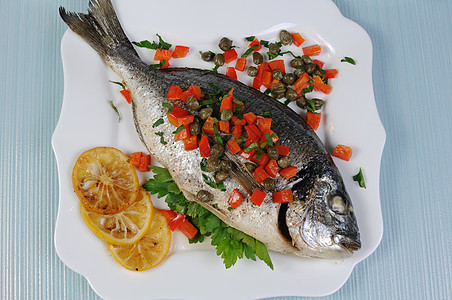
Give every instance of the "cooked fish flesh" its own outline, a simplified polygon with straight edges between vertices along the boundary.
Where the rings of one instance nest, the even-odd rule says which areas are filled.
[[[115,13],[113,6],[109,0],[91,0],[87,14],[67,12],[64,8],[60,8],[61,17],[75,33],[82,37],[122,79],[131,92],[134,121],[138,135],[151,155],[160,163],[167,168],[187,199],[201,204],[229,225],[250,235],[264,243],[271,250],[308,257],[338,259],[350,256],[361,247],[359,232],[351,201],[339,172],[321,141],[303,119],[288,107],[257,90],[225,76],[214,72],[192,68],[180,68],[153,70],[142,61],[124,32]],[[212,83],[225,92],[234,89],[233,96],[240,100],[246,100],[245,112],[254,112],[255,114],[272,113],[272,128],[279,137],[278,144],[290,147],[290,155],[293,165],[297,167],[297,175],[291,179],[277,178],[275,186],[276,190],[292,189],[294,201],[286,204],[272,203],[272,193],[268,193],[262,205],[258,206],[249,201],[251,194],[255,188],[262,188],[244,167],[244,160],[240,157],[226,152],[226,156],[233,162],[232,176],[224,181],[225,191],[213,188],[204,182],[200,165],[202,158],[198,150],[185,151],[183,141],[174,141],[173,134],[175,127],[167,122],[155,128],[151,125],[159,119],[166,120],[167,108],[163,107],[170,86],[176,85],[185,89],[192,85],[200,86],[204,95],[213,93]],[[240,190],[245,197],[245,201],[235,209],[228,210],[228,198],[234,189]],[[208,191],[213,197],[208,201],[199,201],[196,196],[200,190]],[[189,110],[183,101],[173,102],[173,104]],[[163,145],[157,132],[161,132],[167,144]],[[199,112],[191,111],[195,116]]]

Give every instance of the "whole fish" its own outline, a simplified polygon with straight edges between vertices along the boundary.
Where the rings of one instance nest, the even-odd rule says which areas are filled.
[[[152,69],[142,61],[124,32],[109,0],[91,0],[87,14],[67,12],[60,7],[60,16],[74,32],[83,38],[122,79],[131,92],[134,121],[138,135],[151,155],[168,170],[187,199],[201,204],[229,225],[250,235],[264,243],[271,250],[286,253],[293,253],[301,256],[338,259],[347,257],[361,248],[359,232],[351,201],[339,172],[321,141],[303,119],[288,107],[257,90],[225,76],[211,71],[190,68]],[[152,125],[159,119],[166,120],[167,110],[161,103],[168,102],[166,97],[170,86],[174,85],[186,89],[191,85],[200,86],[204,95],[214,94],[213,84],[226,93],[233,89],[234,97],[246,103],[244,112],[253,112],[260,115],[267,111],[272,113],[272,128],[279,137],[278,144],[290,147],[290,157],[297,170],[296,176],[288,180],[278,176],[273,191],[292,189],[294,200],[288,204],[272,203],[272,192],[268,191],[264,201],[259,207],[248,200],[255,188],[265,190],[254,178],[247,169],[242,158],[226,151],[225,155],[232,163],[231,176],[224,181],[224,191],[209,186],[203,179],[203,172],[200,166],[202,159],[198,150],[185,151],[183,141],[174,141],[174,126],[167,122],[153,129]],[[243,203],[233,210],[228,209],[228,199],[234,189],[238,189],[245,196]],[[212,197],[206,201],[196,198],[199,191],[206,191]],[[189,110],[183,101],[171,103]],[[160,134],[167,143],[162,145]],[[214,103],[215,112],[220,108]],[[199,113],[190,111],[194,116]]]

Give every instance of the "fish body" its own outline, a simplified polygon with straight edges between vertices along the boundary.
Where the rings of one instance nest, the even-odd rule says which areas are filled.
[[[93,47],[106,63],[122,78],[132,95],[132,108],[137,133],[151,155],[168,170],[187,199],[198,202],[229,225],[250,235],[261,241],[271,250],[286,253],[293,253],[301,256],[338,259],[348,257],[361,246],[359,232],[351,201],[339,172],[321,141],[303,119],[288,107],[257,90],[225,76],[209,71],[191,68],[178,68],[159,70],[153,70],[141,60],[123,31],[109,0],[90,1],[88,14],[69,13],[60,7],[60,15],[69,27]],[[249,201],[252,191],[260,185],[245,173],[244,160],[236,155],[226,154],[232,160],[234,172],[239,176],[232,176],[224,181],[224,191],[211,187],[205,183],[200,165],[202,160],[198,150],[185,151],[183,141],[173,141],[175,127],[167,122],[157,127],[151,126],[159,119],[166,120],[167,110],[162,104],[166,99],[169,87],[175,85],[185,89],[192,85],[200,86],[205,95],[213,92],[211,84],[226,92],[234,89],[233,96],[238,99],[247,101],[244,112],[252,111],[256,114],[272,113],[272,128],[279,137],[278,144],[290,147],[290,154],[293,164],[297,169],[297,175],[291,179],[277,178],[275,190],[293,189],[294,201],[286,204],[274,203],[269,192],[262,205],[258,206]],[[228,199],[234,189],[240,190],[245,197],[243,203],[233,210],[229,209]],[[200,190],[208,191],[212,196],[212,200],[205,202],[198,200],[196,196]],[[183,101],[171,103],[188,110]],[[155,133],[161,133],[167,144],[161,144],[161,136]]]

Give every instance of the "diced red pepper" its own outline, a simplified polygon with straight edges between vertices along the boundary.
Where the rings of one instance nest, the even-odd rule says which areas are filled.
[[[179,229],[189,240],[192,240],[196,235],[198,231],[198,230],[192,223],[187,220],[189,219],[184,219],[182,223],[180,224]]]
[[[140,157],[142,156],[142,152],[133,152],[135,153],[131,153],[130,157],[131,157],[129,161],[133,166],[138,167],[140,162]]]
[[[172,100],[176,100],[180,99],[180,95],[183,91],[181,87],[179,86],[170,86],[169,91],[168,89],[167,99]]]
[[[297,172],[297,167],[293,166],[290,166],[283,169],[279,172],[281,176],[287,179],[289,179],[295,176]]]
[[[184,126],[184,129],[175,134],[174,139],[176,141],[186,139],[190,137],[191,135],[191,134],[189,130],[189,126]]]
[[[247,124],[245,119],[240,119],[236,116],[234,114],[231,120],[234,125],[239,125],[243,126]]]
[[[240,125],[234,125],[236,126],[232,127],[232,135],[233,135],[235,139],[239,139],[242,134],[242,126]]]
[[[266,193],[257,189],[255,189],[250,199],[250,201],[259,206],[262,204],[267,195]]]
[[[228,63],[236,59],[237,59],[238,55],[235,49],[236,48],[231,48],[231,49],[223,53],[224,59],[225,59],[225,63]]]
[[[244,104],[243,102],[236,99],[234,99],[233,102],[233,112],[236,112],[238,107],[240,107],[240,111],[244,110]],[[238,102],[240,103],[237,103]]]
[[[131,103],[131,92],[128,90],[124,89],[120,91],[120,92],[128,103]]]
[[[272,138],[272,140],[275,144],[279,139],[279,138],[275,133],[275,132],[270,129],[265,129],[262,131],[262,135],[266,138],[267,133],[269,137],[273,135],[274,134],[275,134]],[[266,141],[265,139],[264,143]]]
[[[258,47],[257,47],[252,51],[254,52],[258,51],[262,49],[262,46],[257,38],[254,38],[252,42],[250,43],[248,48],[250,48],[255,45],[258,45]]]
[[[271,128],[271,124],[272,120],[271,118],[261,118],[257,119],[257,125],[260,131],[262,132],[266,130]]]
[[[187,90],[185,91],[184,91],[179,95],[179,99],[185,102],[186,102],[189,96],[192,95],[191,91]]]
[[[352,149],[349,147],[344,145],[338,144],[333,151],[332,155],[335,157],[339,158],[346,161],[349,161],[352,155]]]
[[[248,112],[250,113],[247,113],[243,115],[243,119],[245,119],[248,124],[253,124],[256,120],[256,115],[252,112]]]
[[[272,76],[272,72],[270,71],[264,71],[262,74],[262,80],[261,78],[262,85],[263,85],[267,88],[269,88],[273,78]]]
[[[300,33],[297,32],[292,34],[293,40],[294,45],[298,47],[305,41],[300,34]]]
[[[155,61],[160,61],[164,60],[168,63],[171,58],[173,53],[173,51],[164,49],[158,48],[155,53],[154,58]]]
[[[235,69],[239,71],[244,71],[246,64],[247,61],[246,58],[242,57],[238,59],[235,66]]]
[[[262,85],[261,77],[257,77],[257,75],[253,80],[253,82],[252,87],[258,90],[260,90],[260,88]]]
[[[226,72],[226,76],[231,78],[237,80],[237,75],[234,67],[227,67]]]
[[[315,56],[320,54],[321,52],[321,46],[317,44],[315,45],[313,45],[305,47],[302,48],[303,54],[309,56]]]
[[[141,158],[139,163],[138,170],[141,172],[146,172],[150,171],[150,168],[148,167],[151,163],[151,158],[150,154],[139,157]]]
[[[262,134],[260,130],[253,124],[249,125],[244,126],[245,130],[247,133],[248,137],[256,140],[257,142],[261,138]]]
[[[160,209],[160,212],[166,219],[168,221],[177,216],[177,213],[171,210],[164,209]]]
[[[218,124],[219,125],[219,129],[220,131],[228,134],[229,132],[229,121],[222,121],[220,120]]]
[[[194,115],[186,115],[188,116],[184,116],[177,119],[178,121],[178,126],[179,126],[183,125],[187,127],[189,125],[192,123],[193,123],[194,119]]]
[[[289,154],[289,147],[281,145],[275,145],[275,146],[278,150],[278,154],[281,156],[288,156]]]
[[[230,196],[228,200],[228,204],[233,208],[235,208],[239,206],[242,202],[244,197],[243,196],[238,189],[234,189]]]
[[[260,140],[256,137],[255,136],[247,138],[245,142],[245,146],[247,147],[252,144],[259,141]]]
[[[322,68],[323,68],[324,62],[320,61],[321,60],[314,59],[313,62],[315,64]]]
[[[242,150],[239,153],[240,156],[246,160],[250,160],[256,153],[256,150],[252,150],[248,152],[246,152]]]
[[[241,151],[241,149],[239,145],[238,144],[235,139],[231,139],[227,142],[227,146],[229,150],[232,154],[235,154]]]
[[[312,83],[314,87],[314,90],[324,92],[322,93],[328,94],[331,90],[331,86],[328,85],[323,82],[321,78],[317,75],[312,78],[313,83]]]
[[[320,124],[321,117],[321,113],[306,112],[306,122],[313,130],[317,130]]]
[[[173,53],[172,54],[172,58],[181,58],[185,57],[188,53],[189,51],[189,47],[178,45],[176,45]]]
[[[271,177],[275,178],[278,173],[280,168],[279,167],[276,161],[277,160],[271,159],[267,165],[265,166],[265,170]]]
[[[188,151],[196,149],[198,146],[198,140],[197,135],[193,135],[189,137],[184,139],[184,147],[186,151]]]
[[[160,68],[160,69],[164,69],[169,67],[170,65],[169,60],[165,60],[165,62],[163,66],[161,67]],[[160,63],[162,63],[162,60],[160,60]]]
[[[273,60],[268,63],[269,66],[272,71],[276,69],[278,69],[285,73],[285,67],[284,60],[280,59],[278,60]]]
[[[270,160],[270,159],[266,153],[264,152],[263,151],[261,155],[258,160],[257,158],[257,154],[252,157],[251,160],[251,161],[256,163],[260,166],[265,167],[266,165]]]
[[[168,221],[168,225],[172,232],[173,231],[174,231],[179,228],[179,227],[185,219],[187,217],[183,214],[177,214],[176,216],[172,218]]]
[[[215,133],[213,126],[214,122],[215,121],[213,117],[208,117],[203,126],[202,129],[204,132],[205,133],[210,135],[214,135]]]
[[[179,107],[175,106],[172,107],[172,112],[166,115],[171,125],[178,127],[179,126],[179,122],[178,119],[187,115],[188,115],[188,112],[185,110]]]
[[[329,78],[335,78],[338,73],[337,69],[327,69],[326,71],[325,69],[326,77]]]
[[[308,74],[305,72],[295,81],[293,85],[295,90],[299,90],[303,89],[305,84],[309,82],[310,79]]]
[[[259,183],[261,183],[266,179],[270,177],[270,176],[265,170],[263,166],[258,166],[260,167],[256,168],[253,174],[255,178],[256,178]]]
[[[201,157],[210,157],[211,155],[210,147],[207,136],[205,135],[203,135],[200,140],[199,144],[199,148]]]
[[[186,90],[190,91],[191,95],[192,95],[196,98],[199,98],[204,96],[201,91],[201,90],[200,86],[190,85],[190,87]]]
[[[233,106],[232,104],[233,102],[233,96],[231,95],[229,95],[222,99],[220,107],[220,112],[224,111],[225,110],[232,110]]]
[[[276,203],[288,203],[293,201],[293,194],[291,189],[287,189],[289,190],[278,191],[280,192],[273,193],[273,202]]]

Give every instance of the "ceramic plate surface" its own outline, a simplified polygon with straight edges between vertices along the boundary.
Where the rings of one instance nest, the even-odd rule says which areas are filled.
[[[355,23],[343,17],[333,2],[326,0],[286,2],[280,4],[292,9],[274,8],[274,1],[230,1],[225,5],[210,1],[172,1],[170,6],[161,2],[144,0],[114,1],[115,8],[126,33],[132,41],[155,40],[157,32],[169,43],[190,46],[190,53],[186,58],[170,60],[172,66],[191,66],[207,69],[213,66],[199,58],[199,50],[220,51],[216,45],[221,37],[228,36],[241,48],[236,49],[241,55],[246,46],[244,37],[255,35],[261,39],[276,40],[281,29],[300,33],[307,40],[302,46],[320,44],[323,50],[318,59],[325,62],[325,69],[334,68],[339,71],[338,77],[330,80],[332,92],[324,98],[327,102],[322,111],[322,123],[317,133],[330,151],[338,144],[349,145],[353,150],[353,158],[348,162],[334,159],[341,173],[354,205],[362,240],[362,248],[350,258],[338,261],[302,258],[270,252],[275,270],[269,269],[263,262],[243,260],[227,270],[211,245],[207,243],[191,246],[179,232],[173,234],[172,248],[164,262],[154,269],[142,272],[132,272],[121,267],[110,254],[106,245],[93,234],[84,223],[79,211],[79,201],[73,191],[71,180],[72,168],[77,158],[83,151],[96,146],[110,146],[118,148],[127,154],[137,151],[146,151],[135,132],[130,105],[123,100],[117,85],[111,84],[108,80],[120,80],[85,42],[69,30],[63,36],[61,49],[64,71],[64,94],[60,118],[53,135],[52,142],[58,165],[59,179],[59,207],[55,233],[55,246],[60,259],[70,268],[86,277],[93,289],[104,299],[250,299],[285,295],[310,296],[321,296],[333,293],[344,284],[356,264],[371,254],[380,243],[383,231],[379,191],[380,160],[385,141],[385,132],[378,115],[372,87],[372,46],[368,34]],[[367,188],[362,190],[352,179],[361,166],[364,172]],[[153,50],[137,49],[144,62],[153,63]],[[346,56],[354,58],[357,65],[339,62]],[[116,105],[122,117],[121,121],[110,106],[110,99]],[[166,203],[153,197],[154,205],[163,209]],[[251,78],[239,73],[239,79],[251,85]],[[149,173],[140,173],[141,184],[149,177]],[[292,46],[292,50],[299,55],[302,49]],[[225,73],[226,65],[218,70]],[[301,10],[314,12],[299,14]]]

